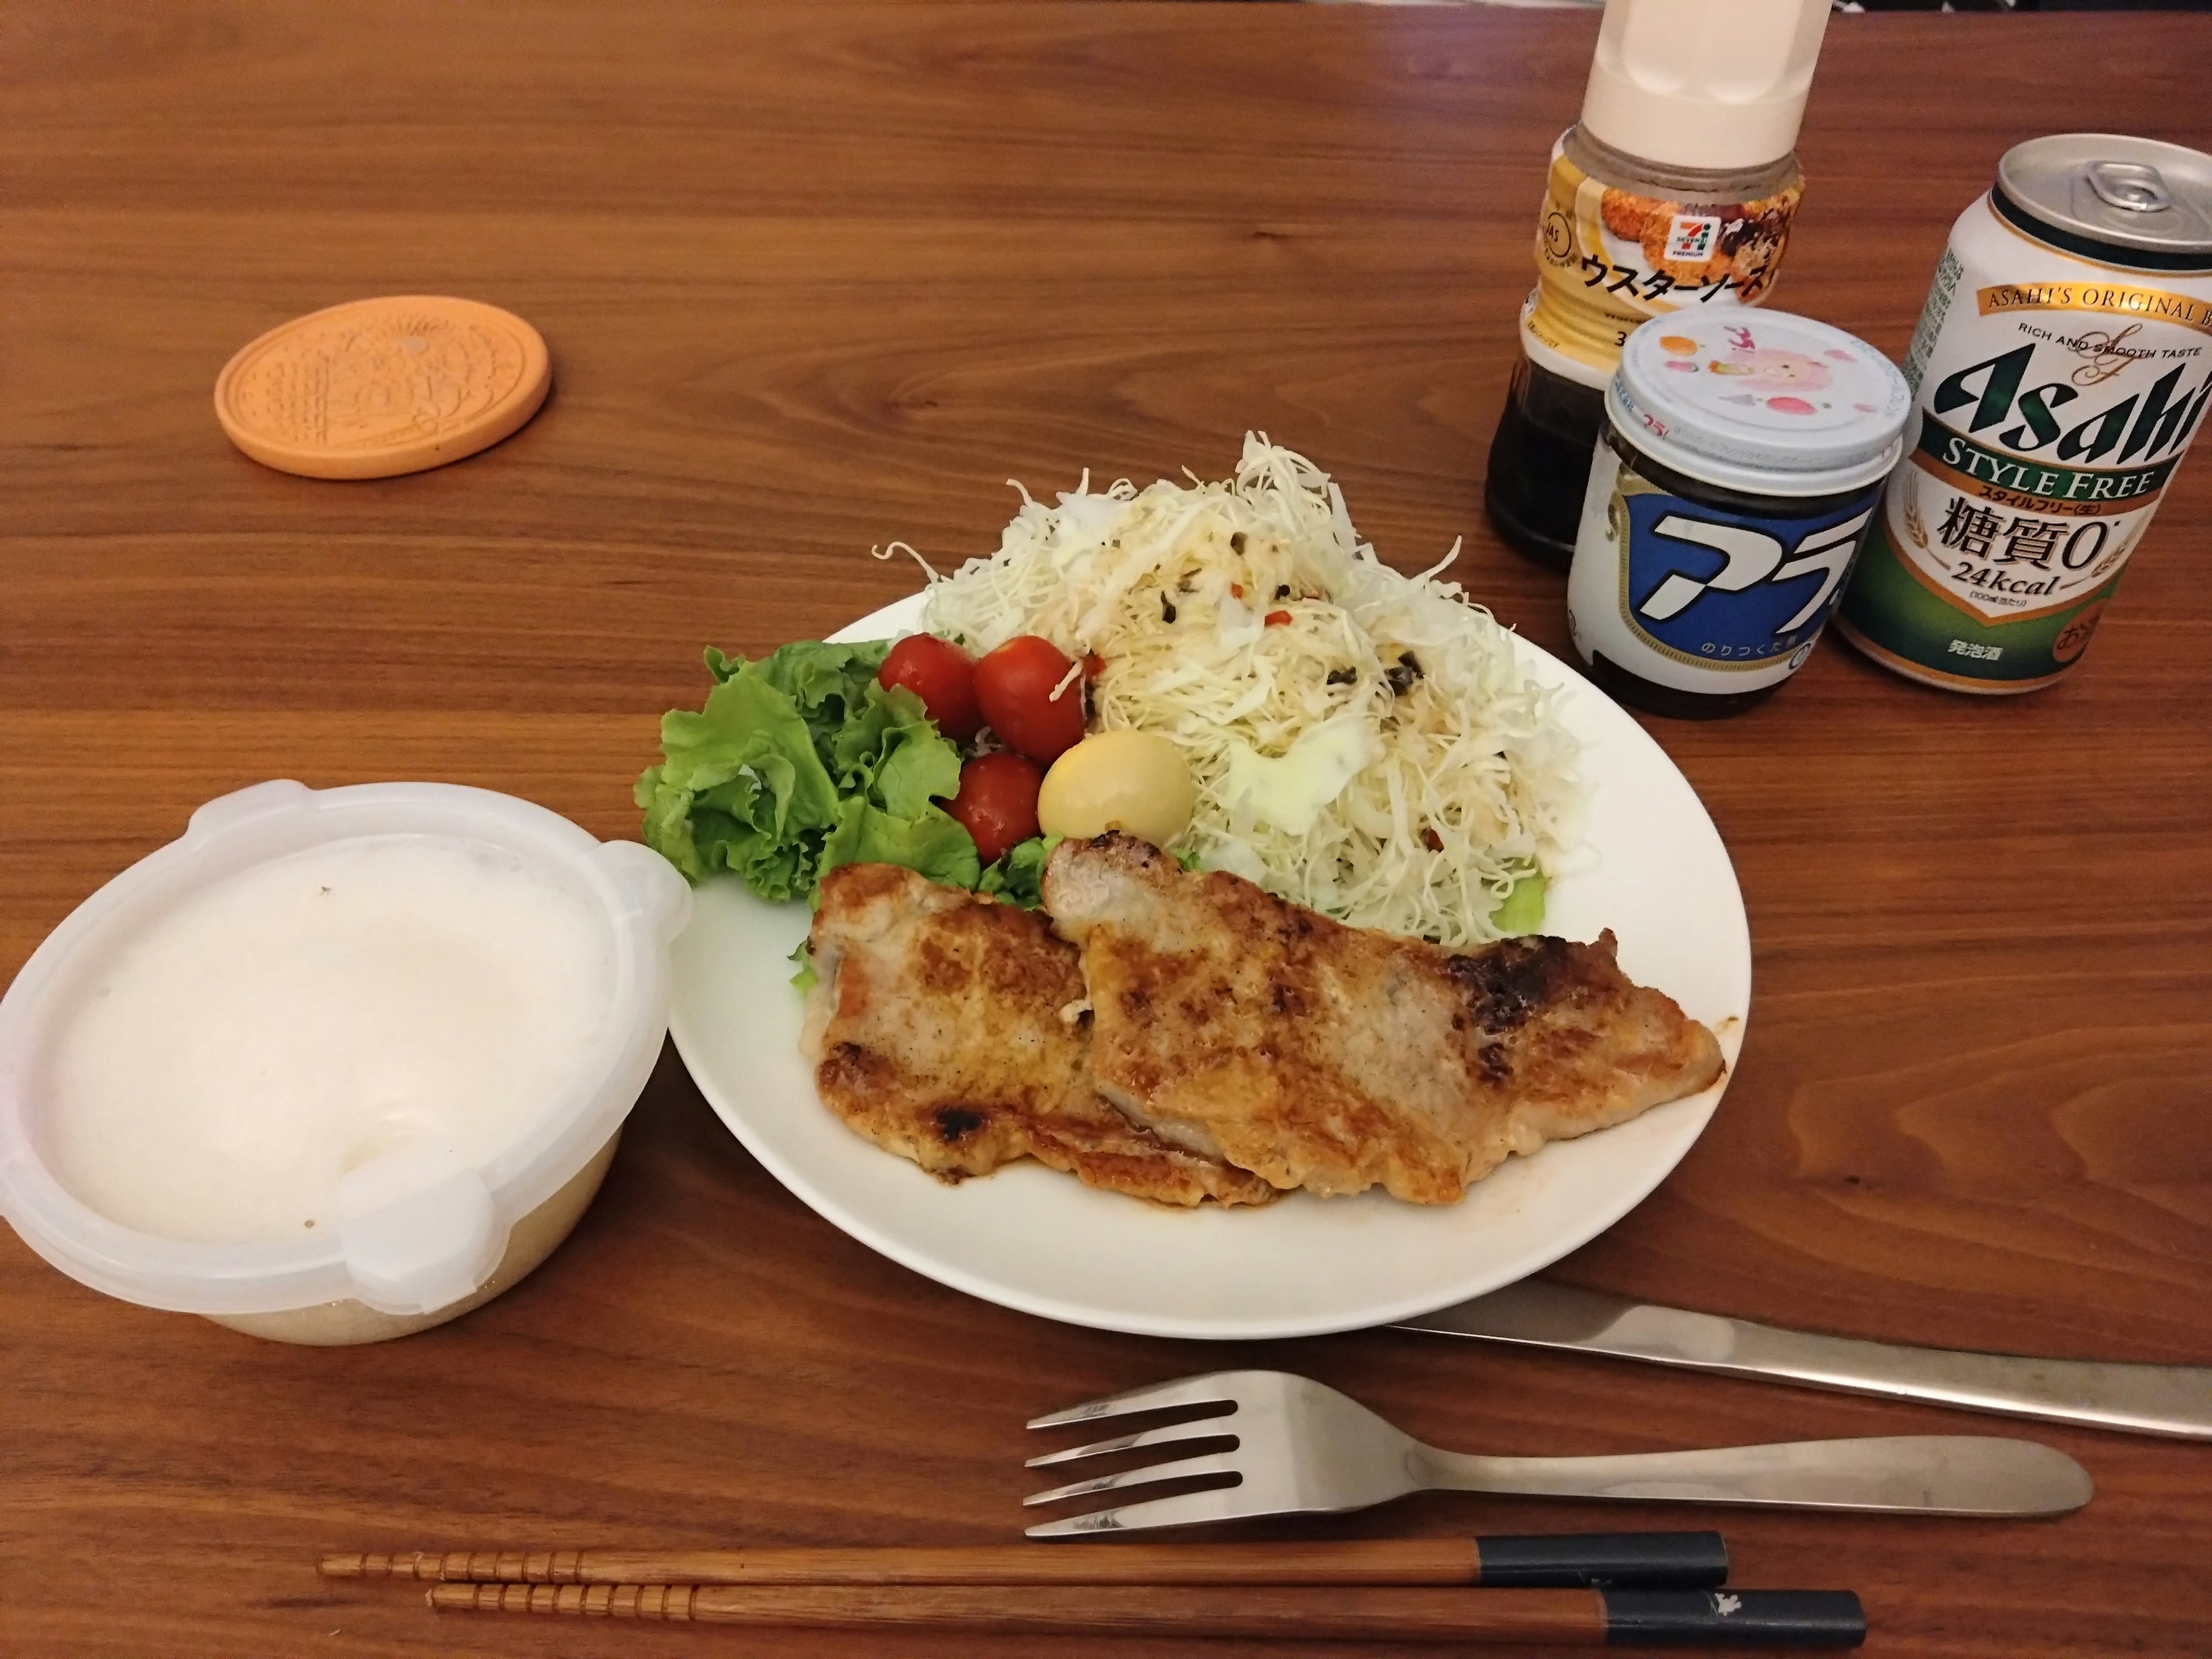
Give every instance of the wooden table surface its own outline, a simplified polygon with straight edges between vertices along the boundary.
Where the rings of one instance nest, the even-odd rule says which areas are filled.
[[[112,872],[177,835],[196,803],[262,778],[459,780],[533,797],[606,837],[635,833],[629,792],[663,708],[702,695],[702,645],[752,652],[827,630],[915,585],[866,550],[895,536],[950,561],[989,548],[1012,504],[1003,481],[1225,471],[1248,426],[1304,449],[1340,477],[1360,527],[1402,568],[1466,535],[1465,579],[1507,622],[1563,650],[1562,583],[1504,550],[1478,507],[1548,143],[1574,114],[1597,21],[1590,14],[1275,5],[15,3],[0,81],[0,976]],[[380,1347],[295,1350],[100,1297],[0,1232],[0,1647],[12,1659],[420,1654],[1017,1655],[1019,1640],[691,1632],[428,1614],[410,1595],[321,1585],[312,1563],[324,1547],[988,1541],[1017,1535],[1028,1415],[1085,1395],[1222,1364],[1293,1368],[1350,1389],[1429,1439],[1506,1452],[1593,1452],[1868,1433],[2006,1431],[2001,1420],[1389,1333],[1222,1347],[1068,1329],[969,1299],[876,1257],[786,1194],[712,1117],[671,1052],[642,1101],[604,1194],[568,1244],[519,1290],[448,1328]],[[2081,672],[2033,699],[1982,702],[1905,684],[1831,642],[1772,703],[1729,724],[1652,726],[1707,802],[1737,860],[1758,951],[1755,1008],[1741,1072],[1709,1133],[1657,1194],[1558,1275],[1697,1308],[1875,1338],[2076,1356],[2212,1364],[2212,457],[2185,471]],[[1779,298],[1901,354],[1947,228],[2014,141],[2100,125],[2205,145],[2212,18],[1839,16],[1803,130],[1809,191]],[[1307,1532],[1356,1535],[1722,1523],[1745,1583],[1859,1589],[1881,1655],[2212,1653],[2212,1447],[2034,1428],[2091,1469],[2099,1496],[2072,1518],[2003,1525],[1430,1498]],[[421,477],[335,485],[266,471],[229,447],[210,416],[211,381],[236,346],[280,319],[349,297],[457,292],[515,308],[550,339],[557,386],[535,423],[490,453]],[[1245,1644],[1146,1646],[1236,1659]]]

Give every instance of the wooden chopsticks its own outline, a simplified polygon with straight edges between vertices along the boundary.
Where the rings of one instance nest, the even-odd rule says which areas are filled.
[[[325,1555],[319,1567],[327,1577],[532,1584],[790,1585],[1355,1585],[1577,1588],[1595,1585],[1702,1588],[1725,1583],[1729,1557],[1719,1533],[1707,1531],[1529,1535],[1249,1544],[1011,1545],[938,1548],[772,1548],[671,1552],[609,1549]]]
[[[495,1611],[802,1628],[896,1628],[1035,1635],[1203,1636],[1272,1639],[1508,1643],[1583,1646],[1701,1642],[1731,1645],[1850,1647],[1863,1642],[1866,1626],[1856,1595],[1845,1591],[1506,1589],[1470,1595],[1464,1588],[1185,1586],[1169,1590],[1121,1585],[1036,1585],[1015,1596],[992,1586],[561,1585],[438,1583],[427,1593],[432,1607],[447,1611]]]
[[[1236,1544],[1147,1544],[659,1551],[612,1549],[331,1554],[320,1559],[324,1576],[341,1579],[429,1581],[432,1608],[765,1626],[914,1629],[1029,1634],[1107,1634],[1601,1645],[1607,1643],[1850,1647],[1863,1640],[1866,1622],[1850,1592],[1723,1589],[1729,1562],[1718,1533],[1651,1533]]]

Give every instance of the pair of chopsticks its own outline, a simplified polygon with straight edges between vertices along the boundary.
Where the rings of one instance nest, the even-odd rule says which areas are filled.
[[[1700,1643],[1767,1646],[1857,1646],[1866,1632],[1858,1597],[1846,1591],[1723,1590],[1729,1562],[1719,1534],[1656,1532],[1273,1544],[1097,1545],[658,1552],[611,1550],[325,1555],[319,1565],[327,1578],[427,1580],[432,1608],[792,1627],[918,1629],[1000,1633],[1523,1643],[1582,1645]]]

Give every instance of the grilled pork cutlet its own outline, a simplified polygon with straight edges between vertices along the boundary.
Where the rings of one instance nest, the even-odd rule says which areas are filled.
[[[1339,923],[1226,873],[1188,873],[1146,842],[1110,835],[1057,846],[1044,874],[1043,900],[1060,933],[1081,945],[1083,975],[1094,1012],[1088,1063],[1098,1087],[1133,1117],[1185,1146],[1218,1154],[1279,1187],[1347,1194],[1379,1182],[1402,1200],[1449,1204],[1510,1155],[1625,1121],[1652,1106],[1699,1091],[1722,1073],[1717,1040],[1662,994],[1637,986],[1619,969],[1610,932],[1590,945],[1534,936],[1462,951]]]
[[[1043,916],[942,885],[901,866],[855,864],[825,874],[808,947],[818,981],[810,993],[804,1044],[823,1102],[857,1133],[951,1182],[1028,1156],[1097,1187],[1178,1206],[1267,1202],[1277,1194],[1269,1182],[1204,1153],[1164,1140],[1099,1097],[1087,1073],[1088,1023],[1076,949],[1055,937]]]

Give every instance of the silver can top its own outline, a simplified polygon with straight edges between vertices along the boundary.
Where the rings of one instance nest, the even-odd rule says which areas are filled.
[[[2174,143],[2111,134],[2061,134],[2031,140],[2012,148],[2000,161],[1994,203],[2000,213],[2029,234],[2071,252],[2148,269],[2189,270],[2212,266],[2212,155]]]

